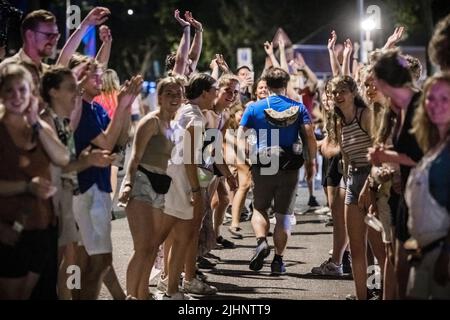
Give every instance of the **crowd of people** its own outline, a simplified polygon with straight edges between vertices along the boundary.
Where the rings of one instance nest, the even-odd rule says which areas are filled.
[[[383,48],[372,51],[368,63],[358,61],[358,51],[350,39],[345,40],[342,52],[337,51],[337,33],[332,31],[328,44],[332,75],[320,82],[299,52],[289,62],[284,41],[262,45],[267,57],[264,69],[256,79],[252,67],[244,65],[232,71],[221,54],[215,55],[207,72],[196,71],[202,51],[203,26],[188,10],[183,16],[177,9],[173,16],[183,32],[177,50],[167,55],[165,76],[159,80],[156,91],[157,105],[154,111],[146,112],[141,97],[143,78],[137,74],[121,84],[117,73],[107,66],[112,47],[112,31],[104,24],[111,12],[107,8],[97,7],[90,11],[62,48],[54,66],[45,63],[56,47],[60,36],[55,15],[43,9],[31,12],[22,20],[21,31],[23,47],[14,55],[0,62],[0,208],[0,299],[97,299],[104,283],[115,299],[144,300],[156,298],[148,291],[151,269],[163,259],[157,286],[162,300],[191,300],[193,295],[215,295],[218,291],[199,268],[213,264],[208,258],[214,248],[234,249],[242,234],[240,218],[248,193],[252,189],[251,222],[256,240],[253,256],[249,258],[249,270],[259,272],[272,251],[267,237],[273,236],[274,254],[270,269],[272,275],[279,276],[287,273],[283,258],[289,240],[299,180],[305,178],[309,192],[308,206],[319,206],[313,194],[318,158],[322,158],[322,184],[332,218],[333,238],[331,257],[311,270],[312,274],[336,277],[352,274],[355,286],[355,299],[365,300],[376,296],[367,287],[368,257],[380,264],[382,278],[381,299],[450,299],[450,14],[437,24],[428,48],[431,62],[440,70],[427,78],[418,59],[404,53],[397,47],[405,28],[397,27]],[[126,288],[122,288],[113,267],[113,241],[111,234],[112,206],[115,196],[125,209],[134,249],[126,272]],[[89,57],[76,52],[84,35],[91,27],[98,27],[102,44],[96,56]],[[79,267],[81,285],[76,289],[67,287],[68,267]],[[227,235],[220,233],[227,208],[232,213]],[[272,235],[269,229],[271,216],[276,224]],[[125,176],[118,186],[118,173],[122,169]],[[279,47],[278,58],[273,47]]]

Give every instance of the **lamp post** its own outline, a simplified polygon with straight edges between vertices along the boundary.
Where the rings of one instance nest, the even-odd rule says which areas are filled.
[[[381,29],[381,11],[379,7],[375,5],[370,5],[366,11],[367,16],[361,23],[361,27],[365,32],[365,39],[362,43],[361,59],[363,63],[368,63],[368,58],[369,54],[373,49],[373,42],[371,39],[371,32],[376,29]]]

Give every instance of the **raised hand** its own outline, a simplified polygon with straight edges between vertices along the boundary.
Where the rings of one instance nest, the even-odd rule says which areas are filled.
[[[284,50],[285,48],[285,43],[283,39],[281,37],[278,41],[278,43],[280,50]]]
[[[118,108],[129,108],[137,96],[140,92],[142,85],[143,80],[142,76],[138,75],[133,77],[132,78],[132,79],[128,81],[125,82],[123,86],[122,86],[118,95]]]
[[[210,65],[210,69],[213,70],[216,68],[219,68],[219,66],[217,62],[217,58],[213,59],[212,58]]]
[[[100,40],[104,43],[108,43],[112,41],[112,37],[110,28],[107,26],[105,25],[101,25],[99,29],[99,34]]]
[[[353,47],[352,43],[350,39],[346,39],[344,43],[344,53],[343,51],[344,56],[348,56],[351,55],[352,51],[353,51]]]
[[[298,51],[295,55],[294,60],[295,64],[299,67],[297,68],[303,69],[306,64],[304,59],[301,53],[299,52]]]
[[[83,23],[84,23],[90,26],[99,25],[103,24],[108,18],[111,13],[109,9],[105,7],[95,7],[95,8],[91,10],[83,21]]]
[[[192,26],[196,29],[202,31],[203,29],[202,24],[193,17],[192,12],[188,11],[186,11],[184,16],[186,21]]]
[[[270,42],[266,41],[264,44],[264,49],[267,55],[270,56],[274,54],[273,50],[273,46],[272,42]]]
[[[183,28],[191,25],[190,24],[190,23],[180,17],[180,12],[177,8],[174,13],[174,16],[175,18]]]
[[[336,30],[332,30],[331,34],[331,38],[328,39],[328,44],[327,46],[328,50],[334,50],[335,45],[337,40],[337,35],[335,31]]]
[[[384,49],[386,49],[393,48],[402,38],[404,31],[404,27],[402,26],[398,27],[396,27],[393,33],[388,39],[384,47]]]
[[[216,60],[218,64],[218,65],[222,72],[226,73],[230,71],[229,67],[225,60],[224,59],[222,54],[216,54]]]

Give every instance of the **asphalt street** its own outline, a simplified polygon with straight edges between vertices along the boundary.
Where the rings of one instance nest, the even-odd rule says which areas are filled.
[[[279,277],[270,276],[270,264],[274,254],[272,249],[271,254],[266,260],[263,268],[259,273],[250,270],[248,265],[256,243],[249,220],[241,223],[244,237],[242,240],[235,240],[236,249],[228,249],[218,248],[211,252],[221,260],[212,260],[218,263],[214,270],[202,270],[208,275],[208,282],[218,288],[218,295],[202,297],[199,299],[280,299],[301,300],[305,299],[332,300],[343,300],[347,294],[353,293],[354,289],[352,280],[348,277],[338,279],[325,277],[315,276],[310,273],[311,268],[319,265],[329,257],[328,253],[332,246],[332,227],[326,227],[324,223],[328,221],[328,216],[307,211],[308,192],[306,188],[299,185],[295,211],[296,223],[292,228],[292,232],[284,258],[287,268],[287,274]],[[128,224],[123,211],[115,206],[117,219],[112,222],[113,256],[113,263],[121,285],[125,289],[126,268],[133,249]],[[325,199],[322,189],[317,189],[314,194],[321,205],[325,205]],[[109,292],[103,286],[100,299],[111,299]],[[222,225],[222,236],[231,240],[226,225]],[[150,289],[155,290],[156,283],[152,280]],[[273,241],[269,237],[269,244],[273,246]]]

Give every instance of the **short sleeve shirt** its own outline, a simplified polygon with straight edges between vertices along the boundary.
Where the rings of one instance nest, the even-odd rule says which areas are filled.
[[[79,124],[74,135],[75,139],[76,155],[79,156],[82,151],[90,145],[92,140],[93,140],[107,128],[110,122],[108,115],[102,106],[95,102],[90,103],[83,100],[82,113]],[[83,193],[87,191],[92,185],[96,184],[101,191],[108,193],[112,192],[110,181],[111,171],[110,167],[103,168],[95,167],[91,167],[78,173],[78,177],[80,192]],[[91,146],[94,148],[97,146],[93,145]]]
[[[257,144],[258,150],[265,147],[274,146],[278,145],[282,147],[289,148],[298,140],[300,126],[306,124],[311,124],[311,120],[307,110],[303,104],[290,99],[287,97],[279,95],[272,95],[265,99],[262,99],[249,105],[246,109],[242,117],[240,125],[247,128],[256,130]],[[299,106],[299,115],[296,123],[284,128],[277,128],[266,121],[264,110],[270,107],[279,112],[285,111],[286,110],[293,106]],[[277,133],[279,138],[278,143],[276,140]]]

